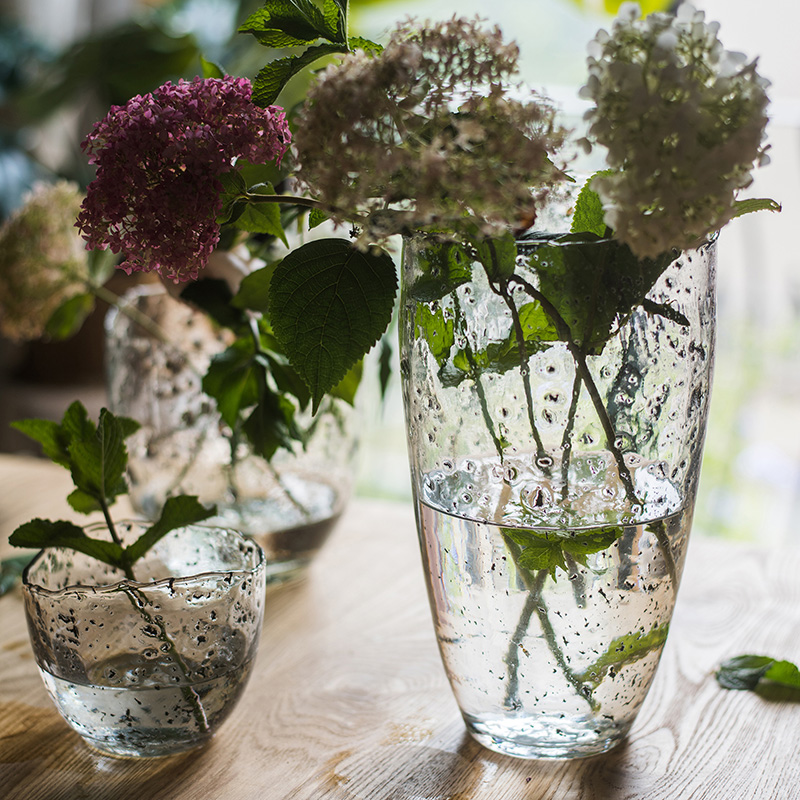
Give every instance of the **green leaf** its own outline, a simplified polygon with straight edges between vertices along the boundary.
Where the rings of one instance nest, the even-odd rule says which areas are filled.
[[[656,303],[646,298],[642,302],[642,308],[648,313],[652,315],[659,315],[674,322],[679,325],[687,327],[691,324],[687,317],[667,303]]]
[[[281,393],[293,395],[298,401],[300,407],[304,409],[310,400],[310,395],[305,383],[283,354],[274,350],[267,349],[267,337],[263,337],[262,344],[263,351],[255,356],[257,362],[261,364],[270,376]]]
[[[532,571],[547,569],[555,581],[557,568],[567,572],[567,556],[585,565],[589,555],[606,550],[622,535],[623,529],[617,525],[571,533],[558,531],[517,528],[501,528],[502,535],[520,548],[519,554],[515,557],[519,566]]]
[[[241,281],[238,291],[231,301],[235,308],[257,311],[266,314],[268,310],[269,290],[270,284],[276,265],[273,263],[252,272]]]
[[[308,229],[311,230],[327,221],[329,217],[326,213],[316,208],[312,208],[308,216]]]
[[[60,520],[56,522],[37,518],[17,528],[9,538],[9,543],[15,546],[38,549],[57,547],[72,549],[116,567],[120,567],[125,559],[122,548],[114,542],[89,538],[82,529],[69,521]]]
[[[70,338],[78,332],[86,319],[95,308],[95,298],[90,292],[73,296],[60,305],[49,318],[45,326],[45,334],[53,340],[64,340]]]
[[[375,56],[379,55],[384,49],[382,45],[362,37],[350,37],[348,40],[348,45],[351,50],[362,50],[369,55]]]
[[[800,671],[794,663],[784,660],[780,661],[768,656],[750,655],[740,655],[722,663],[716,673],[717,682],[724,688],[735,690],[755,690],[762,679],[792,688],[800,688]]]
[[[187,285],[180,294],[181,299],[196,306],[210,316],[217,324],[235,331],[246,326],[247,322],[244,314],[232,304],[232,293],[226,281],[221,279],[203,278]]]
[[[207,508],[202,505],[195,496],[180,495],[168,498],[163,507],[159,519],[152,525],[134,542],[126,548],[125,555],[131,565],[140,558],[154,545],[170,531],[200,522],[216,515],[216,507]]]
[[[397,285],[396,271],[391,258],[377,247],[363,253],[344,239],[324,239],[305,244],[285,257],[274,273],[270,290],[271,320],[276,337],[295,368],[311,390],[314,413],[322,397],[342,380],[349,369],[365,355],[387,328],[391,319]]]
[[[323,15],[327,29],[332,34],[328,38],[336,42],[345,42],[347,38],[348,12],[348,0],[324,0],[323,9]]]
[[[62,427],[57,423],[49,420],[37,419],[29,419],[12,422],[10,426],[42,445],[43,454],[52,461],[68,469],[70,465],[70,458],[67,448],[70,440],[63,434]]]
[[[346,402],[350,405],[354,405],[355,399],[363,374],[363,360],[358,362],[351,368],[340,382],[331,390],[329,394]]]
[[[88,252],[87,262],[90,279],[94,286],[103,286],[114,273],[116,263],[118,256],[109,249],[105,250],[95,249]]]
[[[70,456],[72,477],[77,489],[94,498],[110,505],[118,495],[127,492],[127,487],[124,477],[128,458],[124,440],[138,425],[131,420],[122,421],[106,409],[102,409],[95,436],[82,435],[78,437],[73,437],[68,448]]]
[[[265,234],[279,238],[287,248],[288,245],[281,220],[281,213],[279,205],[273,202],[258,202],[246,201],[241,212],[233,222],[236,228],[252,233]],[[275,189],[270,183],[263,183],[250,187],[248,195],[275,195]]]
[[[736,201],[734,204],[735,212],[732,218],[735,218],[750,213],[765,210],[776,212],[781,212],[782,206],[774,200],[765,198],[750,198],[744,200]]]
[[[259,396],[261,378],[258,372],[259,368],[254,358],[255,354],[253,343],[246,337],[238,340],[225,350],[214,357],[202,381],[202,390],[216,401],[218,410],[223,420],[234,430],[238,427],[239,415],[241,411],[255,404]]]
[[[337,28],[332,26],[320,10],[309,0],[270,0],[262,8],[252,14],[239,28],[239,32],[250,33],[264,46],[272,48],[280,48],[303,45],[321,38],[337,41]]]
[[[571,232],[575,233],[586,232],[592,233],[600,237],[605,235],[606,227],[601,199],[597,193],[591,189],[591,184],[595,177],[612,175],[614,170],[604,170],[594,174],[586,183],[581,190],[576,200],[575,210],[571,226]]]
[[[420,302],[417,307],[414,323],[414,334],[417,339],[421,338],[425,340],[432,355],[441,367],[449,359],[451,348],[455,342],[454,321],[452,317],[445,318],[443,309],[437,306],[433,312],[428,305]]]
[[[327,45],[323,44],[310,47],[306,50],[302,54],[272,61],[260,70],[253,82],[253,100],[257,105],[265,107],[274,103],[283,88],[292,77],[323,56],[339,53],[347,52],[346,46],[337,44]]]
[[[246,204],[247,184],[246,180],[237,168],[228,172],[220,174],[218,178],[223,187],[223,192],[221,197],[222,205],[216,220],[220,225],[233,223],[243,212]]]
[[[200,58],[202,71],[202,77],[205,79],[213,78],[214,79],[222,79],[226,76],[224,70],[217,64],[201,56]]]
[[[510,232],[500,237],[488,239],[478,239],[471,242],[477,253],[478,258],[483,265],[490,280],[495,281],[512,275],[516,268],[517,247],[514,236]]]
[[[656,259],[637,259],[627,246],[613,240],[605,240],[588,233],[561,236],[551,244],[539,247],[530,255],[530,264],[539,277],[540,291],[552,304],[569,329],[569,338],[589,354],[599,354],[617,326],[623,323],[636,307],[640,306],[656,281],[673,259],[673,254],[667,253]]]
[[[453,292],[457,287],[470,281],[472,277],[471,262],[461,245],[450,242],[429,242],[416,251],[418,266],[421,272],[420,276],[409,289],[410,298],[423,302],[432,302],[440,299]]]
[[[392,370],[391,366],[392,360],[392,349],[387,336],[383,336],[381,340],[379,354],[379,382],[381,399],[384,400],[387,392]]]
[[[639,631],[615,638],[604,653],[589,667],[577,677],[582,682],[588,684],[595,688],[604,680],[609,673],[613,676],[625,666],[641,659],[655,651],[660,651],[666,640],[669,628],[668,623],[660,625],[655,625],[647,633]]]
[[[280,446],[288,450],[293,450],[293,443],[302,440],[302,436],[294,421],[295,408],[287,398],[271,391],[265,384],[259,401],[243,424],[242,429],[256,452],[269,461]]]
[[[67,500],[70,506],[77,512],[85,514],[90,514],[103,508],[97,498],[79,489],[76,489],[68,495]]]
[[[6,558],[0,561],[0,596],[2,596],[10,591],[20,578],[26,566],[30,563],[32,556],[28,554]]]

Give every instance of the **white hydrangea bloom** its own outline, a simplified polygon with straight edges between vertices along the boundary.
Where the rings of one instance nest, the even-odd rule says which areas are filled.
[[[753,163],[767,163],[764,145],[768,82],[757,74],[756,61],[748,62],[744,54],[725,51],[717,36],[719,24],[705,22],[703,12],[684,2],[675,15],[653,14],[643,19],[636,3],[625,3],[610,33],[601,30],[589,47],[589,77],[580,94],[596,103],[587,113],[589,139],[607,148],[607,164],[617,173],[597,178],[592,185],[604,203],[606,222],[638,256],[653,257],[672,248],[686,248],[725,225],[733,216],[736,193],[751,183]]]

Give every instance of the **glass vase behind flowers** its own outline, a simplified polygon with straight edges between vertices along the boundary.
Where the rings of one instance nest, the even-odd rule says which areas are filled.
[[[290,448],[280,448],[270,460],[257,453],[241,430],[234,430],[222,420],[216,401],[203,391],[203,379],[213,358],[218,356],[233,342],[230,333],[187,304],[175,299],[160,284],[148,284],[128,292],[119,309],[112,309],[107,320],[107,371],[110,404],[115,413],[136,418],[142,425],[129,441],[130,501],[137,512],[151,518],[169,497],[177,493],[197,494],[202,502],[218,506],[214,524],[230,527],[255,537],[266,553],[268,580],[286,580],[300,575],[331,532],[351,493],[355,450],[354,408],[340,399],[328,398],[317,415],[298,415],[303,437]],[[135,321],[141,313],[154,323],[163,336],[156,336]]]
[[[680,254],[667,266],[652,261],[631,272],[630,252],[613,241],[555,242],[535,238],[517,242],[516,263],[499,278],[474,252],[453,243],[417,238],[406,241],[403,264],[402,364],[412,479],[424,565],[437,636],[445,668],[470,733],[489,749],[524,758],[568,758],[602,753],[625,738],[648,692],[667,636],[691,524],[707,415],[714,345],[714,242]],[[585,294],[572,294],[568,283],[585,280]],[[601,274],[581,274],[581,264]],[[651,290],[647,284],[663,270]]]

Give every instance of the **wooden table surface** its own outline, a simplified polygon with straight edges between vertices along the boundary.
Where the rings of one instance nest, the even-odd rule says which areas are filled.
[[[628,742],[607,755],[571,762],[514,760],[485,750],[467,736],[441,667],[428,611],[411,506],[388,502],[355,500],[303,581],[270,590],[258,663],[241,703],[208,747],[190,754],[154,760],[120,760],[96,755],[66,726],[48,699],[31,655],[19,589],[0,599],[0,796],[6,800],[393,800],[645,800],[782,800],[800,798],[800,704],[787,692],[728,692],[717,687],[712,670],[721,659],[744,652],[767,652],[797,661],[800,655],[800,553],[697,539],[693,541],[670,635],[656,680]],[[43,462],[0,455],[0,554],[9,554],[6,538],[16,525],[34,516],[65,516],[68,473]]]

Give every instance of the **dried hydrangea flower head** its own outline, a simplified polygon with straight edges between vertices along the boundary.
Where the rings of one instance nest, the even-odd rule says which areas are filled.
[[[0,334],[13,341],[26,341],[38,339],[44,335],[47,322],[59,306],[69,298],[85,291],[89,276],[87,254],[82,240],[74,226],[83,196],[77,185],[64,181],[51,184],[36,184],[21,206],[4,223],[0,231]]]
[[[750,184],[753,164],[767,163],[764,145],[768,82],[758,75],[755,61],[747,63],[744,54],[725,51],[717,36],[719,24],[704,21],[704,14],[685,2],[675,15],[652,14],[642,20],[636,3],[625,3],[610,34],[601,30],[589,47],[589,79],[581,94],[596,104],[587,114],[589,139],[607,147],[607,163],[617,173],[596,178],[591,186],[602,196],[606,222],[638,256],[653,257],[672,248],[686,248],[725,225],[735,215],[734,202],[738,191]]]
[[[354,222],[362,228],[361,243],[381,242],[394,233],[475,228],[486,236],[514,227],[519,220],[535,218],[536,205],[548,186],[564,178],[549,158],[563,143],[564,133],[555,123],[553,106],[531,93],[526,100],[517,99],[518,47],[503,41],[500,30],[484,28],[480,20],[453,19],[417,27],[412,20],[397,26],[384,50],[375,56],[358,50],[327,68],[310,88],[295,136],[299,182],[326,206],[338,222]]]
[[[115,253],[124,253],[126,258],[120,266],[127,271],[158,271],[164,278],[177,282],[195,279],[219,241],[219,226],[215,219],[222,206],[220,175],[231,170],[237,157],[257,163],[280,161],[291,139],[284,112],[276,107],[259,108],[251,101],[252,87],[247,79],[227,77],[223,79],[199,79],[164,84],[151,94],[133,97],[125,106],[113,106],[106,118],[97,124],[82,146],[98,169],[95,180],[90,184],[78,223],[90,248],[110,248]]]

